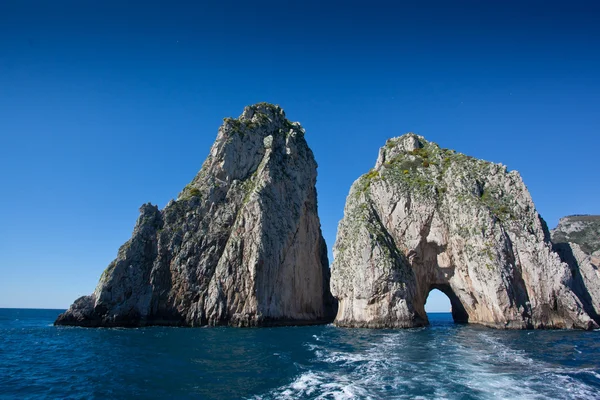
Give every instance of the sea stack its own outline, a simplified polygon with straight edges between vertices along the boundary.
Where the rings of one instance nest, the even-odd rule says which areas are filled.
[[[131,238],[119,249],[117,257],[104,272],[93,294],[79,298],[65,313],[60,315],[54,324],[96,327],[162,325],[193,326],[211,325],[262,326],[328,323],[335,317],[336,303],[330,293],[327,251],[321,232],[318,214],[316,189],[317,165],[304,137],[305,132],[299,123],[289,121],[280,107],[265,103],[246,107],[238,119],[226,118],[201,169],[194,179],[162,211],[150,204],[143,205]]]
[[[450,298],[454,321],[474,323],[502,329],[559,328],[594,329],[600,323],[589,288],[597,287],[599,280],[588,274],[593,285],[581,283],[578,261],[568,264],[553,249],[547,226],[536,210],[529,193],[518,172],[510,171],[503,165],[480,160],[443,148],[414,133],[389,140],[381,149],[374,168],[354,182],[348,195],[343,218],[339,225],[332,268],[332,293],[339,301],[339,310],[334,323],[339,326],[383,328],[416,327],[429,324],[424,307],[429,292],[436,287]]]

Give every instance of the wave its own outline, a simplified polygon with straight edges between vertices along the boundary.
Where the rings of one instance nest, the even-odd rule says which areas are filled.
[[[362,350],[340,348],[334,337],[321,337],[316,335],[304,345],[315,356],[310,364],[302,368],[292,382],[253,399],[293,399],[302,398],[325,399],[365,399],[444,398],[448,399],[469,398],[492,399],[569,399],[573,398],[600,399],[597,389],[583,381],[587,379],[600,380],[600,374],[592,368],[568,368],[533,359],[525,351],[509,346],[492,331],[466,330],[457,335],[430,335],[426,337],[418,332],[399,331],[378,335],[377,342]]]

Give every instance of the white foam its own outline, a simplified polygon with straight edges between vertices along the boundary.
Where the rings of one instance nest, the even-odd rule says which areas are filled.
[[[589,374],[597,380],[600,376],[594,369],[569,369],[533,360],[523,351],[510,347],[488,332],[469,332],[465,336],[455,335],[443,335],[427,337],[415,336],[417,332],[397,331],[379,335],[371,345],[357,350],[341,350],[325,337],[313,336],[312,341],[304,344],[314,357],[309,366],[299,366],[300,371],[294,381],[255,399],[291,399],[304,398],[323,399],[434,398],[457,399],[467,396],[485,399],[544,399],[550,397],[559,399],[582,398],[591,399],[600,398],[596,389],[573,377],[578,374]]]
[[[557,399],[562,398],[582,397],[587,399],[599,398],[598,391],[582,382],[574,379],[566,374],[584,372],[580,370],[568,370],[534,360],[526,356],[524,351],[512,349],[487,333],[480,333],[477,338],[490,346],[488,350],[484,350],[476,346],[460,349],[462,362],[456,364],[466,373],[462,376],[468,377],[463,383],[474,390],[482,392],[481,397],[486,398],[517,399],[544,399],[550,396]],[[499,373],[495,372],[493,366],[499,364],[505,366],[511,372]]]

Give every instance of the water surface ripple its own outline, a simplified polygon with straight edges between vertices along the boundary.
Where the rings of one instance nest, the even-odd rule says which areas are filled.
[[[460,399],[573,399],[600,399],[600,332],[562,331],[498,331],[471,325],[454,325],[449,314],[430,314],[432,327],[402,330],[341,329],[330,326],[248,329],[220,328],[183,328],[93,329],[51,326],[60,310],[0,309],[0,398],[65,398],[76,399],[99,398],[294,399],[390,399],[437,398]]]

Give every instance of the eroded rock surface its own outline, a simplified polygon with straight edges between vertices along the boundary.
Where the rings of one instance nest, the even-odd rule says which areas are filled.
[[[561,218],[557,227],[551,231],[551,235],[554,248],[564,261],[568,263],[571,269],[575,283],[581,292],[585,294],[587,307],[586,311],[598,321],[600,316],[600,216],[594,215],[574,215]]]
[[[423,306],[429,293],[435,287],[449,296],[454,320],[502,328],[596,328],[599,321],[593,319],[594,300],[589,292],[591,288],[581,284],[569,266],[553,251],[548,229],[536,210],[529,193],[517,171],[508,172],[505,166],[475,159],[438,146],[413,133],[389,140],[380,150],[375,168],[358,179],[350,190],[334,248],[334,262],[332,266],[332,293],[339,301],[339,310],[335,322],[338,326],[357,327],[413,327],[429,323]],[[594,277],[589,280],[598,283]]]
[[[262,103],[245,108],[239,119],[226,118],[208,157],[196,177],[162,211],[150,204],[143,205],[131,239],[119,249],[117,257],[104,272],[94,293],[77,300],[55,323],[63,325],[104,326],[180,325],[190,326],[211,325],[249,326],[324,323],[333,320],[336,304],[329,291],[329,273],[326,246],[321,233],[315,188],[317,164],[304,138],[304,129],[298,124],[287,120],[282,108]]]
[[[600,254],[597,252],[593,254],[589,254],[583,251],[579,245],[575,243],[558,243],[554,245],[554,250],[560,255],[561,259],[569,265],[572,276],[572,280],[571,284],[576,293],[580,294],[585,311],[596,321],[600,323]]]

